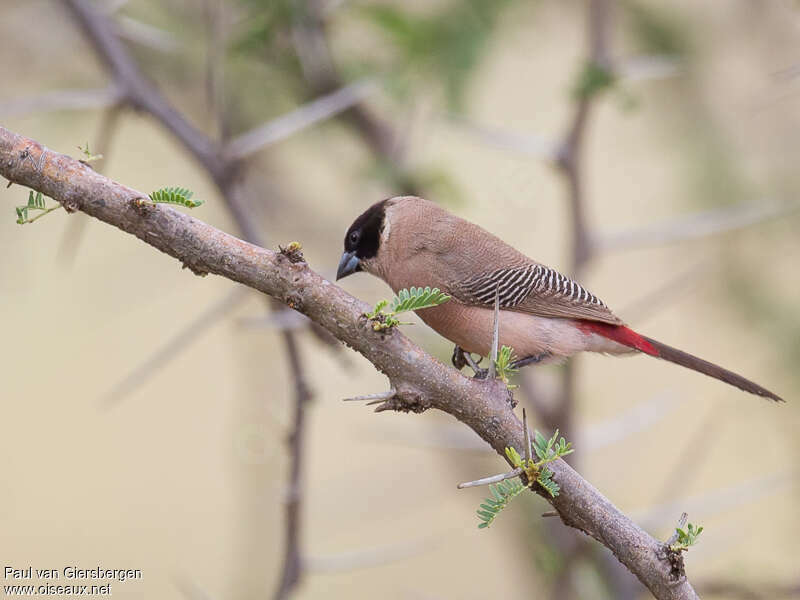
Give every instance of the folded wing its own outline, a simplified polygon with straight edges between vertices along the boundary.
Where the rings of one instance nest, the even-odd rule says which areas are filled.
[[[457,283],[450,291],[454,297],[465,304],[489,307],[493,307],[496,292],[498,293],[500,307],[504,309],[530,313],[538,316],[589,320],[615,325],[624,324],[600,299],[573,280],[549,267],[536,263],[531,263],[526,265],[481,272]]]

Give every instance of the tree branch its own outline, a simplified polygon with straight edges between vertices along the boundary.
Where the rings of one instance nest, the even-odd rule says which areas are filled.
[[[174,258],[198,275],[213,273],[265,293],[306,315],[364,356],[388,377],[397,394],[380,408],[419,412],[431,408],[443,410],[471,428],[503,457],[505,446],[523,447],[522,426],[509,405],[507,389],[498,380],[480,381],[470,379],[437,361],[396,330],[377,334],[362,316],[370,307],[312,271],[305,262],[293,262],[283,255],[248,243],[168,207],[138,201],[145,195],[108,179],[73,158],[50,151],[36,142],[0,127],[0,173],[11,182],[33,188],[56,200],[71,212],[78,210],[125,231]],[[697,597],[684,572],[672,573],[666,547],[621,513],[610,501],[561,460],[550,465],[562,492],[555,498],[547,498],[566,525],[579,529],[606,546],[660,599],[688,599]]]

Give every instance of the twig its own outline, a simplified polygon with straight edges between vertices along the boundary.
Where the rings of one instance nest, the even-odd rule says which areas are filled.
[[[329,46],[326,29],[327,17],[330,13],[324,2],[305,2],[307,13],[300,18],[292,29],[292,41],[306,81],[315,94],[327,94],[343,87],[345,82],[337,71]],[[339,114],[339,118],[353,129],[379,162],[388,168],[396,186],[405,194],[420,195],[419,184],[398,167],[398,158],[397,137],[391,127],[375,115],[363,102],[359,102]]]
[[[288,113],[235,138],[228,143],[226,150],[227,156],[232,159],[241,159],[249,156],[272,144],[283,140],[313,125],[336,115],[360,102],[375,91],[375,85],[369,81],[360,81],[318,98]]]
[[[306,558],[306,568],[313,573],[338,573],[364,569],[390,564],[428,552],[436,546],[440,545],[446,537],[441,535],[434,535],[419,540],[391,545],[341,553],[327,556],[310,556]]]
[[[225,49],[226,28],[224,2],[220,0],[203,0],[203,13],[206,30],[205,81],[206,102],[208,111],[215,122],[218,140],[225,141],[228,135],[228,126],[226,110],[225,85]]]
[[[0,104],[0,115],[5,118],[23,116],[34,113],[42,113],[65,110],[94,110],[111,106],[119,103],[123,96],[117,86],[111,85],[104,88],[57,90],[34,96],[10,100]]]
[[[301,314],[289,309],[283,309],[270,312],[263,316],[259,317],[246,317],[238,319],[238,324],[242,327],[247,328],[276,330],[280,331],[285,330],[298,330],[305,329],[309,324],[309,320]]]
[[[74,208],[117,227],[177,259],[197,273],[215,273],[253,288],[294,306],[364,356],[386,375],[399,393],[396,409],[435,408],[449,413],[474,430],[503,457],[505,447],[519,447],[525,442],[521,424],[508,404],[505,386],[500,382],[474,381],[435,360],[396,330],[391,336],[377,336],[364,324],[362,316],[370,307],[316,274],[306,263],[291,263],[284,256],[237,239],[171,207],[159,206],[143,215],[134,202],[144,194],[111,181],[80,162],[49,150],[40,170],[19,156],[40,157],[45,149],[36,142],[0,127],[0,176],[43,193],[61,203],[70,202]],[[605,545],[661,600],[697,598],[685,575],[672,576],[669,563],[660,553],[661,544],[633,522],[560,459],[548,465],[561,489],[559,496],[546,498],[560,514],[563,522],[584,532]]]
[[[684,400],[672,391],[665,390],[646,398],[612,418],[586,426],[578,431],[581,449],[587,452],[595,451],[620,442],[635,434],[653,426],[669,414],[682,406]]]
[[[290,371],[294,380],[294,413],[292,430],[288,439],[290,464],[289,491],[286,508],[284,556],[281,579],[274,596],[276,600],[286,599],[301,579],[303,574],[303,559],[301,549],[301,533],[302,473],[304,461],[305,413],[306,405],[311,399],[311,393],[305,378],[296,338],[292,335],[284,334],[283,339],[289,362]]]
[[[559,145],[543,134],[533,133],[522,134],[512,131],[499,130],[472,122],[460,115],[445,114],[446,119],[477,140],[498,148],[529,156],[543,161],[555,163],[559,158]],[[682,74],[682,64],[670,56],[644,56],[631,58],[623,61],[613,71],[618,77],[632,81],[640,81],[662,79]]]
[[[503,150],[509,150],[549,162],[555,162],[558,158],[558,145],[542,135],[534,134],[522,134],[497,130],[471,122],[459,115],[447,115],[448,120],[476,139]]]
[[[800,211],[800,204],[786,203],[780,204],[759,202],[742,204],[707,211],[641,229],[600,236],[595,241],[598,252],[606,252],[644,248],[710,237],[742,229],[795,213]]]
[[[709,514],[716,513],[753,501],[763,496],[770,494],[791,483],[798,474],[797,469],[752,478],[743,482],[706,492],[701,493],[642,509],[632,511],[633,518],[647,527],[658,527],[669,514],[684,508],[693,513]]]
[[[102,404],[107,408],[117,405],[126,397],[138,389],[151,379],[153,375],[163,369],[184,352],[216,323],[223,318],[230,315],[231,311],[242,301],[246,298],[246,290],[240,287],[236,287],[223,297],[212,304],[198,316],[186,324],[172,337],[146,359],[116,383],[103,399]]]
[[[125,15],[116,16],[116,21],[118,25],[118,33],[119,37],[148,48],[156,50],[163,53],[173,53],[181,46],[174,34],[160,29],[154,26],[134,19]]]
[[[622,307],[619,312],[630,323],[641,322],[654,316],[661,310],[680,297],[684,299],[697,287],[699,283],[705,280],[703,276],[709,272],[713,260],[705,255],[699,262],[692,264],[686,269],[660,282],[657,287],[645,293]]]

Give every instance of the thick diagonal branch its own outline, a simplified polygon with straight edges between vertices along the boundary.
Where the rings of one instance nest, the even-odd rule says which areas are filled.
[[[376,333],[362,316],[369,307],[309,268],[306,263],[292,263],[287,257],[233,237],[190,216],[167,207],[140,201],[143,194],[103,177],[75,159],[50,151],[36,142],[0,127],[0,174],[12,182],[36,189],[63,204],[69,210],[78,210],[125,231],[174,258],[197,274],[213,273],[256,289],[307,315],[365,357],[389,378],[398,395],[389,401],[394,409],[420,411],[433,407],[448,413],[471,428],[502,456],[506,446],[523,447],[523,427],[508,404],[506,388],[498,381],[474,381],[437,361],[398,332]],[[646,533],[563,461],[552,463],[554,478],[561,488],[559,496],[549,500],[565,524],[583,531],[610,549],[659,599],[697,598],[685,575],[672,575],[663,544]]]

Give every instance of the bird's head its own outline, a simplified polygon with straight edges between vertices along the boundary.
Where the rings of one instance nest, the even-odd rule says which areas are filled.
[[[344,241],[344,251],[338,266],[336,280],[340,279],[358,271],[371,271],[371,267],[377,260],[382,240],[387,230],[386,207],[391,200],[387,199],[374,204],[359,216],[355,220],[347,230]]]

